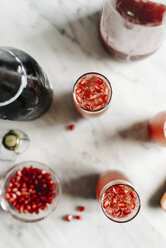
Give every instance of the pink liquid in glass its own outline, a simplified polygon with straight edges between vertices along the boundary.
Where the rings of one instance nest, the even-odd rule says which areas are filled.
[[[163,146],[166,146],[166,112],[162,112],[160,113],[153,118],[149,123],[148,127],[149,131],[149,135],[151,139],[152,140],[157,143]]]
[[[76,108],[79,113],[85,116],[97,116],[104,112],[108,107],[110,103],[112,92],[111,86],[109,82],[103,75],[96,73],[87,73],[79,78],[74,86],[73,93],[73,98],[74,104]]]
[[[131,183],[124,174],[118,171],[113,171],[113,170],[105,173],[99,176],[96,186],[96,195],[101,205],[101,207],[105,215],[110,219],[116,222],[122,223],[125,222],[132,220],[138,213],[140,208],[140,201],[138,193],[135,190],[132,184]]]

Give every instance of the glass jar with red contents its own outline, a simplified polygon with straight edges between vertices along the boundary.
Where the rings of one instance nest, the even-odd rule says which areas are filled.
[[[28,54],[18,49],[9,47],[0,47],[0,119],[8,120],[21,121],[28,121],[33,120],[38,118],[46,112],[49,108],[52,102],[53,92],[52,86],[48,80],[47,76],[36,60]]]
[[[98,200],[105,215],[111,220],[115,222],[122,223],[127,222],[135,218],[138,213],[140,209],[140,199],[138,194],[135,190],[133,185],[132,184],[128,179],[122,172],[113,170],[110,170],[100,175],[97,181],[96,188],[96,196]]]
[[[25,222],[34,222],[39,221],[45,218],[54,211],[58,204],[60,199],[61,193],[61,186],[59,180],[54,172],[49,168],[45,165],[41,163],[32,161],[28,161],[19,164],[13,167],[6,172],[2,178],[0,182],[0,204],[2,208],[14,218],[20,221]]]
[[[162,112],[157,115],[149,121],[148,125],[149,135],[151,140],[163,146],[166,146],[166,111],[164,112]]]
[[[166,2],[162,0],[154,2],[155,1],[133,0],[104,0],[104,2],[99,21],[99,34],[102,42],[105,48],[113,55],[119,58],[129,60],[135,60],[143,58],[153,53],[161,46],[165,39],[166,33]]]
[[[86,117],[95,117],[100,115],[107,110],[110,104],[112,96],[112,89],[111,85],[109,81],[106,77],[101,74],[94,72],[90,72],[81,76],[76,82],[73,88],[73,99],[76,110],[82,115]]]

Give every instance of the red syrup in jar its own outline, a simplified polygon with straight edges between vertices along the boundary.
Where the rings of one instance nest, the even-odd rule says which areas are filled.
[[[122,173],[122,172],[114,170],[110,170],[100,175],[97,181],[96,186],[96,196],[100,204],[103,211],[108,218],[113,221],[120,223],[126,222],[132,220],[138,213],[140,209],[140,201],[138,193],[135,191],[133,186],[126,176]]]
[[[85,116],[97,116],[104,112],[107,108],[110,102],[112,94],[112,91],[111,86],[109,82],[103,75],[95,73],[87,73],[78,79],[74,87],[73,96],[74,104],[78,112]]]
[[[163,146],[166,146],[166,112],[162,112],[157,115],[149,122],[148,127],[150,139],[159,144]]]
[[[164,15],[166,11],[166,7],[165,5],[152,2],[148,1],[138,0],[117,0],[116,3],[116,10],[125,18],[136,24],[146,25],[157,26],[162,24],[163,18]]]
[[[47,204],[51,204],[56,196],[55,190],[56,188],[56,184],[52,181],[51,174],[47,173],[45,171],[38,168],[33,168],[32,166],[28,168],[26,167],[25,167],[21,170],[16,171],[15,175],[12,176],[6,190],[5,199],[11,204],[13,208],[17,209],[20,213],[28,213],[32,214],[34,213],[39,214],[39,210],[43,210],[47,209]]]
[[[102,42],[104,46],[110,53],[116,57],[121,59],[132,60],[137,60],[148,56],[155,52],[162,44],[165,38],[166,30],[166,22],[164,17],[166,16],[166,5],[153,2],[149,1],[137,0],[104,0],[103,8],[100,16],[99,23],[99,34]]]

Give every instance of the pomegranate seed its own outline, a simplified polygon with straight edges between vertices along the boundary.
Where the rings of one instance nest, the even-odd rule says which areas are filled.
[[[24,212],[24,206],[23,205],[19,208],[19,212],[22,213]]]
[[[90,110],[90,106],[91,105],[87,104],[85,105],[85,109]]]
[[[71,217],[73,216],[69,214],[69,215],[64,216],[64,219],[69,222],[71,221],[73,217]]]
[[[96,76],[96,80],[99,85],[103,84],[103,80],[101,78],[97,77]]]
[[[132,212],[128,209],[126,210],[124,210],[124,214],[127,215],[131,213]]]
[[[104,95],[103,99],[104,103],[107,103],[108,99],[108,95]]]
[[[89,89],[85,90],[84,95],[86,98],[90,98],[91,94],[91,90],[88,88]]]
[[[10,198],[10,194],[8,193],[6,193],[5,198],[7,200],[11,199]]]
[[[120,217],[122,215],[122,211],[118,210],[120,211],[116,212],[116,217]]]
[[[76,99],[79,104],[81,104],[82,101],[80,97],[78,96],[76,96]]]
[[[118,200],[117,197],[113,197],[112,201],[115,205],[116,204]]]
[[[136,193],[132,191],[131,190],[130,194],[133,199],[136,199],[137,197]]]
[[[83,219],[82,216],[78,215],[74,217],[76,218],[74,219],[81,220]]]
[[[20,171],[16,171],[16,176],[21,176],[22,174],[22,172]]]
[[[38,214],[39,214],[39,209],[35,209],[35,213]]]
[[[6,191],[6,193],[10,193],[12,191],[11,188],[8,188]]]
[[[90,96],[89,101],[94,101],[96,99],[97,95],[96,94],[92,94],[94,95]]]
[[[100,104],[96,105],[93,107],[93,110],[98,110],[102,108],[102,105]]]
[[[79,94],[83,91],[82,90],[81,88],[77,88],[76,91],[77,94]]]
[[[101,92],[102,88],[98,85],[95,86],[95,91],[99,93]]]
[[[68,129],[72,131],[72,130],[76,127],[72,124],[68,126]]]
[[[82,80],[81,80],[79,84],[82,86],[84,86],[86,82],[86,80],[84,79]]]
[[[133,201],[130,205],[130,207],[131,209],[135,209],[135,203]]]
[[[126,206],[127,205],[123,202],[119,203],[118,202],[118,206],[121,208],[125,208]]]
[[[103,207],[106,208],[109,206],[110,206],[110,202],[109,201],[105,201],[104,203],[103,201]]]
[[[115,194],[119,193],[118,192],[118,190],[117,186],[114,186],[112,189]]]
[[[84,206],[78,206],[77,209],[77,211],[82,212],[86,209],[85,208]]]
[[[16,200],[12,202],[12,205],[15,206],[17,205],[17,201]]]
[[[103,89],[104,93],[104,94],[108,95],[109,93],[109,89],[107,85],[105,85]]]
[[[114,216],[115,216],[115,212],[112,208],[108,208],[106,211],[109,215]]]

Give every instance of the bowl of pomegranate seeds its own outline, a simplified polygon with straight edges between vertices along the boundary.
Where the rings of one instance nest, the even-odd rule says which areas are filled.
[[[13,217],[18,220],[25,222],[34,222],[39,221],[47,217],[50,213],[54,211],[60,199],[61,193],[61,188],[59,180],[53,171],[45,165],[38,162],[31,161],[21,163],[13,167],[5,173],[1,180],[0,195],[0,201],[1,207]]]
[[[93,117],[101,115],[102,113],[106,111],[110,104],[112,96],[112,89],[111,85],[109,81],[106,77],[101,74],[95,72],[91,72],[83,75],[77,80],[74,86],[73,91],[73,99],[76,110],[82,115],[86,117]]]

